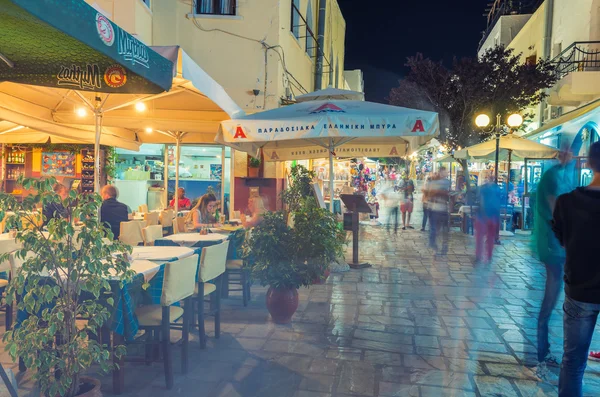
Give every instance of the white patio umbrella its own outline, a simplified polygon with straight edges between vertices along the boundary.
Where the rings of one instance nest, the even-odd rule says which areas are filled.
[[[320,100],[351,100],[364,101],[364,93],[356,91],[347,90],[330,87],[328,88],[301,95],[296,97],[296,102],[302,102]]]
[[[439,133],[439,123],[437,113],[362,101],[334,100],[330,101],[309,101],[233,119],[222,122],[216,141],[248,153],[256,155],[258,149],[301,148],[311,145],[326,148],[328,152],[330,175],[333,175],[333,161],[337,148],[350,142],[354,145],[373,144],[405,144],[409,149],[417,147]],[[333,195],[333,178],[330,178],[330,191]]]

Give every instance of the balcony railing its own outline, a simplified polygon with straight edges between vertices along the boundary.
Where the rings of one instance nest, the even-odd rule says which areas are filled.
[[[580,71],[600,71],[600,41],[586,41],[584,42],[575,42],[573,43],[552,60],[552,62],[556,67],[556,71],[558,79],[561,79],[570,73]]]
[[[488,0],[488,6],[483,15],[487,20],[487,27],[482,33],[482,37],[478,46],[478,51],[482,47],[489,35],[501,16],[508,15],[531,14],[543,3],[543,0]]]

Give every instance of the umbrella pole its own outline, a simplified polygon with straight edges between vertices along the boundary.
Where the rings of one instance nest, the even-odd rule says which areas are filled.
[[[100,168],[100,142],[102,126],[102,118],[101,103],[99,98],[97,96],[96,101],[96,105],[94,110],[95,120],[95,131],[94,154],[95,168],[94,189],[95,193],[100,193],[100,177],[101,173]]]
[[[334,145],[333,138],[329,138],[329,178],[330,200],[330,211],[334,214],[334,166],[333,161]]]
[[[180,151],[181,133],[178,131],[176,134],[176,140],[175,167],[176,165],[175,172],[175,185],[174,202],[175,216],[178,217],[178,202],[179,174]]]

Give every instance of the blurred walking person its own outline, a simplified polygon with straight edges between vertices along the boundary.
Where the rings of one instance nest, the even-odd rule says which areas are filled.
[[[600,225],[600,141],[591,145],[589,152],[589,165],[593,171],[592,183],[586,187],[580,187],[569,193],[558,197],[553,216],[553,230],[559,242],[566,249],[566,259],[564,272],[565,292],[566,297],[563,305],[564,349],[559,382],[559,397],[582,397],[582,383],[587,361],[587,356],[600,308],[600,269],[597,265],[598,261],[598,225]]]
[[[402,178],[399,185],[399,189],[401,196],[400,209],[402,214],[402,218],[403,226],[402,230],[411,229],[415,229],[411,224],[411,217],[413,210],[413,205],[415,186],[413,181],[409,177],[405,171],[402,175]]]
[[[501,202],[501,198],[502,194],[498,185],[493,178],[487,178],[485,182],[479,189],[479,208],[475,220],[476,244],[476,263],[482,264],[486,264],[491,261],[496,238],[496,232],[499,226],[499,222]]]
[[[563,270],[566,256],[564,250],[552,230],[552,215],[556,201],[559,196],[572,190],[573,184],[573,177],[567,164],[571,158],[570,152],[565,147],[559,154],[559,164],[553,166],[544,173],[537,187],[534,218],[534,232],[533,232],[535,247],[540,260],[545,265],[546,273],[545,294],[542,302],[538,319],[537,340],[537,350],[538,365],[536,371],[538,378],[554,384],[556,376],[548,370],[547,365],[558,366],[558,359],[551,353],[548,335],[548,327],[550,316],[556,305],[562,284]]]
[[[430,183],[429,193],[430,223],[429,246],[438,254],[443,255],[447,255],[448,245],[449,221],[449,198],[450,182],[448,179],[448,172],[445,167],[441,167],[439,171],[438,178]],[[439,236],[442,241],[442,247],[440,252],[437,242]]]
[[[426,177],[424,183],[422,190],[423,217],[422,222],[422,226],[421,231],[424,232],[427,224],[427,222],[430,216],[429,203],[429,193],[431,179],[432,180],[436,178],[435,174]]]
[[[392,219],[394,222],[394,231],[397,235],[398,230],[399,220],[399,210],[398,206],[399,202],[399,196],[395,188],[393,181],[386,181],[383,188],[379,194],[382,200],[383,206],[386,210],[388,214],[386,225],[388,234],[391,230]]]

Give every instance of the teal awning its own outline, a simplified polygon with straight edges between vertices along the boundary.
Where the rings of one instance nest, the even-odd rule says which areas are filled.
[[[170,90],[173,78],[173,63],[155,52],[82,0],[0,0],[0,82],[4,81],[49,87],[109,93],[157,93]]]

